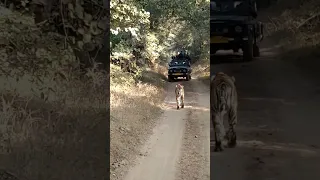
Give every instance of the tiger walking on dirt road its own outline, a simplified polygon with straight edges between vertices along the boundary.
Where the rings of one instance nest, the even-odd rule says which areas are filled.
[[[184,108],[184,86],[180,84],[177,84],[175,88],[175,94],[176,98],[177,108],[178,110],[181,106],[181,108]]]
[[[237,92],[235,84],[235,79],[233,76],[231,77],[226,74],[222,72],[218,72],[215,77],[211,77],[211,90],[210,95],[211,117],[211,122],[212,120],[215,136],[215,147],[214,151],[216,152],[223,151],[222,142],[224,136],[228,141],[228,146],[232,148],[236,146],[236,140],[237,140],[236,136],[235,127],[237,123],[237,113],[238,101]],[[225,129],[223,124],[224,116],[227,114],[228,117],[229,129],[227,133],[225,133]]]

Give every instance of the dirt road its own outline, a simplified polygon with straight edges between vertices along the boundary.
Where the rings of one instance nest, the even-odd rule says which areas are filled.
[[[237,58],[233,57],[221,55],[213,56],[214,61],[220,61],[220,64],[211,64],[211,73],[222,71],[228,74],[235,76],[239,95],[239,123],[237,127],[238,135],[238,147],[234,149],[227,149],[222,153],[216,153],[212,151],[214,146],[214,138],[212,128],[211,139],[211,168],[210,173],[211,179],[218,180],[225,180],[229,179],[240,180],[299,180],[304,179],[308,180],[320,178],[320,142],[319,137],[320,117],[319,113],[320,105],[320,72],[313,68],[315,66],[319,67],[319,63],[316,58],[312,60],[306,59],[280,59],[279,51],[275,49],[262,48],[262,57],[255,61],[248,63],[239,63]]]
[[[209,163],[210,151],[210,147],[209,140],[210,136],[209,123],[209,86],[204,85],[198,79],[193,79],[190,81],[180,81],[185,87],[185,109],[176,110],[175,96],[174,92],[175,86],[178,82],[169,83],[167,90],[167,96],[165,100],[164,111],[163,115],[161,116],[158,124],[154,129],[152,135],[141,151],[142,156],[137,160],[136,166],[129,171],[124,180],[192,180],[196,179],[203,180],[209,180],[210,162]]]

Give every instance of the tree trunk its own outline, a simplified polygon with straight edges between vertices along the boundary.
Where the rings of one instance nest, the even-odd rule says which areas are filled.
[[[96,58],[96,62],[101,63],[101,69],[106,70],[109,74],[110,57],[109,59],[110,53],[110,46],[109,31],[107,31],[104,36],[103,44],[102,44],[103,46],[98,53],[97,57]]]

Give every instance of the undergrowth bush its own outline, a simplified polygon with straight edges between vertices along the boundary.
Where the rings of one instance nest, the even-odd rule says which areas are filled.
[[[50,32],[43,33],[33,22],[32,17],[15,12],[11,12],[4,16],[0,16],[0,62],[0,160],[0,169],[8,170],[18,177],[27,177],[27,179],[66,179],[66,177],[74,179],[92,179],[92,174],[102,177],[108,177],[104,166],[107,155],[105,151],[106,141],[106,120],[109,110],[108,94],[107,90],[108,82],[106,72],[99,70],[95,67],[80,72],[78,61],[69,46],[65,47],[65,41],[63,36]],[[93,154],[103,159],[97,159]]]
[[[316,0],[294,1],[280,0],[279,2],[268,9],[267,12],[272,12],[268,18],[265,23],[266,31],[266,36],[272,36],[280,32],[281,32],[281,42],[284,46],[290,44],[289,50],[291,49],[309,46],[313,47],[318,45],[320,41],[320,32],[319,34],[320,26],[320,12],[319,14],[320,6],[320,2]],[[278,16],[276,12],[280,12]]]

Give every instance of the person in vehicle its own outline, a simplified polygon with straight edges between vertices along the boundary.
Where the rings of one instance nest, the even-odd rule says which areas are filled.
[[[178,55],[177,54],[177,59],[181,59],[185,57],[185,55],[183,51],[180,51]]]
[[[210,11],[215,12],[223,13],[223,14],[227,12],[237,12],[236,14],[241,13],[242,14],[247,11],[255,18],[257,17],[257,5],[256,0],[246,0],[248,1],[240,0],[224,0],[226,1],[218,0],[214,0],[210,2]]]

